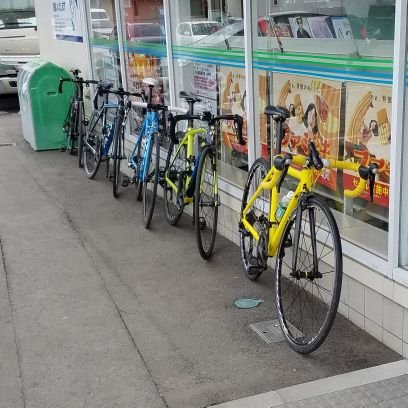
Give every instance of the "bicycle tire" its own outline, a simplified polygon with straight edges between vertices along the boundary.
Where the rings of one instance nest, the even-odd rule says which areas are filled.
[[[78,155],[78,166],[79,168],[83,168],[84,164],[83,152],[84,134],[84,127],[85,119],[84,106],[82,105],[80,110],[81,112],[78,129],[78,139],[77,143]]]
[[[98,171],[100,164],[101,160],[102,138],[103,119],[103,115],[99,115],[99,111],[94,111],[91,116],[89,123],[89,127],[84,139],[84,148],[83,152],[84,160],[84,170],[86,175],[89,179],[93,179],[96,175]],[[90,149],[88,145],[92,146],[95,151],[95,153]]]
[[[292,214],[284,230],[280,244],[276,261],[275,278],[275,299],[280,325],[287,342],[292,349],[299,353],[308,354],[319,348],[330,332],[336,315],[340,297],[342,280],[342,252],[340,236],[334,216],[327,205],[316,197],[312,196],[307,198],[304,204],[299,204]],[[313,277],[314,270],[313,251],[313,240],[316,244],[316,259],[318,263],[318,272],[322,275]],[[301,210],[301,219],[300,228],[296,229],[296,213]],[[292,270],[292,257],[298,259],[295,274]],[[297,254],[294,246],[298,232],[299,244]],[[302,295],[306,304],[302,303]],[[321,313],[322,319],[317,319]]]
[[[115,118],[115,125],[114,123],[115,129],[114,137],[113,156],[113,176],[112,180],[113,184],[113,195],[116,199],[119,195],[120,171],[121,160],[122,144],[122,130],[121,121],[119,118]]]
[[[75,154],[76,134],[77,128],[78,112],[77,101],[73,101],[72,104],[70,111],[69,126],[68,133],[67,138],[68,136],[68,148],[70,156]]]
[[[142,163],[142,141],[138,144],[136,156],[135,158],[136,166],[134,175],[135,177],[134,183],[135,185],[135,193],[136,201],[142,201],[143,182],[140,178],[140,171]]]
[[[143,219],[145,228],[148,229],[151,223],[156,201],[159,178],[160,158],[160,145],[158,132],[151,135],[150,145],[148,150],[146,163],[147,167],[147,176],[143,181]]]
[[[250,233],[245,228],[241,221],[239,230],[240,234],[240,245],[242,266],[245,274],[250,280],[254,281],[258,279],[266,268],[264,260],[260,263],[259,256],[260,254],[258,244]],[[248,201],[252,196],[269,171],[271,166],[264,158],[257,158],[249,170],[243,194],[241,208],[240,218],[242,221],[243,212],[247,205]],[[264,226],[269,224],[269,204],[271,196],[271,190],[264,190],[254,202],[251,208],[247,213],[247,218],[252,222],[252,226],[259,233],[268,229]],[[267,257],[267,253],[263,253],[263,257]],[[265,244],[267,247],[267,238]]]
[[[166,160],[165,174],[173,183],[177,188],[177,193],[164,179],[164,202],[166,218],[169,223],[173,226],[177,224],[184,210],[184,191],[186,178],[187,154],[186,144],[179,145],[172,142],[171,141]],[[181,186],[182,191],[178,191]]]
[[[215,191],[216,179],[217,175],[216,170],[216,159],[212,146],[206,146],[201,153],[200,160],[198,166],[194,198],[195,230],[197,243],[200,255],[203,259],[208,260],[212,255],[216,238],[218,217],[219,198]]]

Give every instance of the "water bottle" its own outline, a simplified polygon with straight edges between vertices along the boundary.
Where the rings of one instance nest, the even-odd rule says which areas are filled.
[[[295,194],[293,191],[289,191],[281,200],[279,203],[277,210],[276,211],[275,218],[279,223],[282,218],[291,199],[293,198]]]

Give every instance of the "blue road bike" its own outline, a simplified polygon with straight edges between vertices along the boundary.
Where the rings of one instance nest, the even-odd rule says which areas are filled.
[[[163,138],[166,133],[166,111],[180,111],[186,113],[185,109],[178,108],[165,105],[152,103],[153,88],[157,85],[157,81],[152,78],[145,78],[142,82],[148,86],[147,102],[131,102],[134,108],[141,108],[146,110],[144,118],[132,152],[129,158],[128,166],[134,170],[133,182],[136,190],[136,200],[139,201],[143,200],[143,220],[145,228],[148,229],[151,223],[156,201],[158,184],[162,184],[163,180],[164,170],[160,168],[160,147],[163,142]]]
[[[145,96],[143,92],[130,93],[120,88],[117,90],[112,90],[113,84],[109,83],[99,83],[93,100],[94,106],[94,110],[90,118],[83,143],[84,170],[88,178],[93,179],[96,175],[102,161],[107,161],[106,177],[110,177],[113,183],[113,194],[116,198],[119,193],[119,183],[126,187],[128,184],[128,179],[123,177],[121,183],[120,165],[122,159],[126,158],[124,152],[124,140],[125,128],[128,116],[131,106],[130,96],[140,97],[144,100]],[[114,94],[117,98],[117,102],[111,102],[109,99],[109,94]],[[113,171],[110,175],[109,161],[113,160]],[[103,103],[99,108],[98,104],[98,97],[103,97]]]

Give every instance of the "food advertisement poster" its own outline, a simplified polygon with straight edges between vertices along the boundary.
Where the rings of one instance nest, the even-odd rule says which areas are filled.
[[[379,170],[374,189],[374,202],[384,207],[388,207],[389,203],[390,161],[391,127],[390,123],[392,102],[392,89],[388,87],[353,83],[347,83],[346,88],[346,117],[344,159],[364,165],[375,163],[379,166]],[[354,189],[359,181],[359,175],[344,171],[344,189]],[[369,201],[369,191],[368,186],[362,197]]]
[[[246,97],[245,70],[242,68],[233,68],[222,66],[219,71],[220,107],[220,114],[237,114],[243,116],[243,136],[245,140],[247,140],[246,129]],[[247,145],[242,146],[238,143],[236,135],[233,128],[233,121],[223,122],[222,133],[223,143],[227,149],[247,154]]]
[[[282,151],[304,155],[308,155],[308,142],[313,140],[322,158],[338,158],[339,148],[341,93],[341,82],[317,79],[308,77],[280,74],[273,74],[273,100],[276,105],[286,107],[290,113],[290,117],[285,124],[286,128],[285,135],[282,145]],[[318,182],[332,190],[337,192],[337,185],[336,181],[337,173],[336,169],[326,169],[319,178]]]

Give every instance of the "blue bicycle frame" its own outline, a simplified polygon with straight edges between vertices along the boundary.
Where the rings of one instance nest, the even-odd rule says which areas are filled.
[[[136,182],[144,182],[146,178],[149,167],[150,158],[147,152],[150,152],[150,148],[152,141],[152,135],[158,132],[159,126],[159,113],[155,111],[148,111],[143,122],[141,130],[138,136],[131,155],[129,159],[129,166],[135,168],[133,169],[138,169],[138,164],[140,164],[139,169],[139,174],[136,174],[137,179]],[[141,162],[137,163],[135,159],[135,155],[139,145],[142,143],[143,139],[147,140],[146,141],[144,151],[142,151],[143,157],[139,157],[138,160]]]

